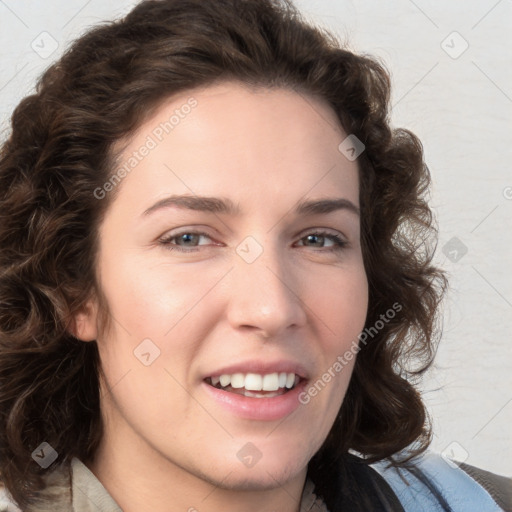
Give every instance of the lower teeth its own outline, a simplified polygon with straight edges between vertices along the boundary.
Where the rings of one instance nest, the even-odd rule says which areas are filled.
[[[270,398],[280,396],[290,391],[290,389],[286,388],[280,388],[275,391],[254,391],[248,390],[244,388],[234,388],[230,385],[223,388],[220,384],[212,387],[229,392],[241,395],[248,397],[259,398]]]
[[[279,396],[285,393],[286,391],[284,390],[271,392],[267,392],[264,394],[257,392],[247,390],[243,389],[243,395],[247,397],[264,398],[269,398]]]

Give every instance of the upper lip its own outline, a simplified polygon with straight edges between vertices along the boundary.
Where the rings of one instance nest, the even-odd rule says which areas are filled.
[[[301,378],[306,379],[308,378],[308,372],[302,364],[289,360],[270,361],[254,360],[247,360],[226,366],[212,371],[203,377],[205,378],[216,377],[225,374],[231,375],[237,373],[253,373],[265,375],[265,374],[278,373],[294,373]]]

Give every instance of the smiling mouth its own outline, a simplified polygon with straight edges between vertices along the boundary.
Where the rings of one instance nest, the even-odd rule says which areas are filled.
[[[246,373],[224,374],[218,376],[206,377],[205,382],[211,386],[224,391],[252,398],[271,398],[283,395],[296,387],[301,380],[299,376],[294,373],[287,373],[283,372],[279,373],[264,374]]]

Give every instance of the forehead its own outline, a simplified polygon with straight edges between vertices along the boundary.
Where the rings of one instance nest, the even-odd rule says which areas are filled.
[[[357,162],[348,160],[337,148],[347,136],[335,113],[329,105],[321,100],[290,89],[276,88],[250,88],[235,82],[228,82],[181,93],[163,102],[125,144],[118,159],[118,166],[125,166],[130,160],[133,165],[123,186],[131,196],[147,193],[157,199],[167,193],[186,193],[208,195],[218,195],[221,188],[224,195],[248,195],[252,199],[286,195],[301,197],[310,193],[316,196],[326,196],[341,191],[356,203],[358,199]]]

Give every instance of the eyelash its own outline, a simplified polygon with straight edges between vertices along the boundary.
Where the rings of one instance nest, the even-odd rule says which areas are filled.
[[[159,240],[160,244],[165,247],[166,250],[172,251],[176,250],[183,253],[197,252],[201,246],[194,246],[190,248],[184,248],[172,243],[172,241],[184,235],[193,235],[202,236],[212,239],[207,233],[196,231],[184,231],[167,237],[164,237]],[[343,250],[348,246],[348,242],[346,241],[339,235],[324,231],[313,231],[302,236],[299,240],[303,240],[312,235],[319,237],[323,237],[331,240],[334,244],[332,247],[318,248],[324,252],[335,252]],[[307,247],[303,245],[302,247]]]
[[[198,251],[200,246],[189,248],[184,248],[172,243],[172,241],[182,236],[187,234],[192,235],[204,236],[211,239],[209,235],[203,232],[193,231],[185,231],[178,233],[171,236],[160,238],[160,244],[164,246],[167,250],[172,251],[176,250],[183,253],[196,252]]]
[[[304,235],[300,240],[303,240],[309,236],[313,235],[318,237],[322,237],[330,240],[335,244],[331,247],[321,248],[320,249],[326,252],[335,252],[340,251],[344,249],[348,246],[348,242],[339,235],[324,231],[311,232]]]

